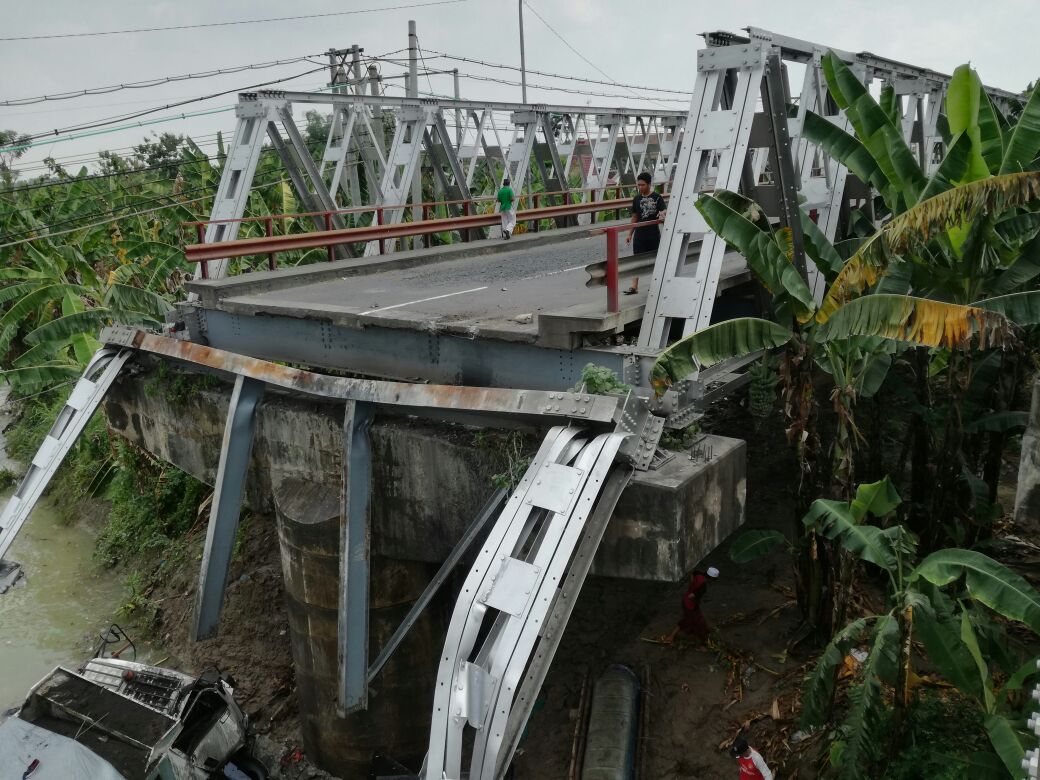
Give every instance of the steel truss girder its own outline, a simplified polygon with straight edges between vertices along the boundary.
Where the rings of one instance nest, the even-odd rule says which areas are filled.
[[[498,488],[486,502],[476,517],[469,525],[420,596],[415,602],[394,633],[369,667],[367,675],[368,683],[372,682],[396,650],[421,613],[425,609],[469,549],[482,535],[488,524],[501,509],[508,496],[505,488]]]

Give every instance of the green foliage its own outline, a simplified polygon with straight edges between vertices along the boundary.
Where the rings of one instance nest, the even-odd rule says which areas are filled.
[[[621,382],[615,372],[604,366],[588,363],[582,368],[581,380],[575,387],[571,388],[571,392],[581,392],[584,387],[584,392],[600,395],[615,394],[625,394],[631,390],[631,386]]]
[[[664,432],[660,440],[660,446],[665,449],[677,451],[689,449],[693,444],[696,436],[700,431],[700,426],[698,422],[694,422],[681,429],[669,429]]]
[[[841,727],[840,769],[843,777],[869,777],[883,754],[887,701],[884,687],[911,677],[913,657],[900,649],[915,628],[932,664],[981,711],[991,747],[1008,768],[1018,763],[1024,749],[1015,727],[1002,710],[1005,700],[997,695],[988,659],[995,657],[992,640],[1002,641],[1006,629],[990,622],[980,607],[987,607],[1002,618],[1022,623],[1040,635],[1040,595],[1020,576],[980,552],[958,549],[939,550],[916,565],[916,541],[898,524],[884,529],[863,522],[868,515],[886,516],[900,501],[887,480],[859,487],[854,502],[816,501],[802,522],[838,542],[845,550],[885,571],[890,581],[887,613],[853,621],[835,636],[809,677],[803,697],[803,725],[816,727],[826,719],[833,693],[834,672],[857,637],[863,636],[868,622],[873,622],[867,657],[849,694],[849,708]],[[1019,689],[1031,672],[1024,665],[1009,681],[1009,693]],[[889,741],[896,745],[900,735],[889,735]],[[897,699],[893,703],[897,710],[906,706]]]
[[[126,593],[126,599],[116,612],[120,617],[127,618],[139,615],[153,607],[152,603],[147,594],[148,588],[144,575],[138,571],[132,571],[123,582]]]
[[[906,736],[903,747],[886,769],[885,776],[888,780],[961,780],[966,777],[982,780],[1005,780],[1007,774],[999,758],[990,751],[981,713],[956,692],[943,692],[927,691],[909,708],[904,726]]]
[[[18,481],[17,475],[7,469],[0,469],[0,491],[3,491],[16,485]]]
[[[729,556],[732,561],[739,564],[747,563],[769,552],[779,544],[790,544],[782,533],[772,530],[750,530],[744,532],[732,542],[729,552]]]
[[[756,417],[763,418],[771,416],[774,410],[776,399],[776,388],[779,378],[767,355],[764,355],[760,360],[756,361],[748,371],[750,377],[749,394],[749,412]]]
[[[112,504],[108,522],[97,541],[97,556],[110,565],[131,561],[138,556],[157,558],[167,554],[178,554],[185,535],[196,522],[198,507],[210,489],[189,475],[177,469],[156,462],[126,442],[117,439],[114,445],[118,467],[106,496]]]
[[[474,433],[473,446],[482,453],[481,465],[488,475],[489,482],[495,487],[511,490],[517,485],[530,465],[533,458],[534,444],[519,431],[502,432],[485,430]]]
[[[142,560],[152,567],[155,559],[179,554],[185,534],[196,522],[198,508],[210,489],[186,473],[154,460],[127,442],[108,433],[103,415],[98,414],[92,419],[66,459],[51,485],[50,494],[63,518],[71,519],[81,511],[81,501],[91,496],[109,501],[108,521],[97,540],[96,555],[108,564],[135,564]],[[35,399],[24,404],[19,419],[7,433],[8,453],[23,463],[29,463],[64,403],[64,395],[56,395],[46,402]]]

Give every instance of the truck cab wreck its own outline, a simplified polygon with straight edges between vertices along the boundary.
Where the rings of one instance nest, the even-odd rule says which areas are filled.
[[[26,777],[80,780],[203,780],[217,776],[262,780],[267,777],[266,769],[248,755],[248,719],[234,700],[234,681],[227,675],[212,671],[195,678],[173,670],[115,658],[93,658],[77,671],[59,666],[32,688],[18,712],[0,726],[0,753],[21,760]]]

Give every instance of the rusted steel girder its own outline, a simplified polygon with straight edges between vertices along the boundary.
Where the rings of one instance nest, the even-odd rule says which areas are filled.
[[[329,376],[286,366],[194,343],[121,326],[104,328],[100,338],[103,343],[130,347],[146,352],[261,381],[275,387],[317,397],[359,401],[387,407],[404,407],[497,415],[547,418],[547,425],[566,420],[606,424],[621,423],[626,416],[633,422],[646,417],[638,409],[647,407],[646,401],[633,396],[627,398],[561,391],[556,392],[397,382]]]

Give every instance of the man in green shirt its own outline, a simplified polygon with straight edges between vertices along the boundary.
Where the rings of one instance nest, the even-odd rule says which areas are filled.
[[[516,215],[514,207],[514,193],[510,186],[510,179],[505,177],[496,197],[499,205],[501,220],[502,239],[509,239],[515,227],[516,221]]]

